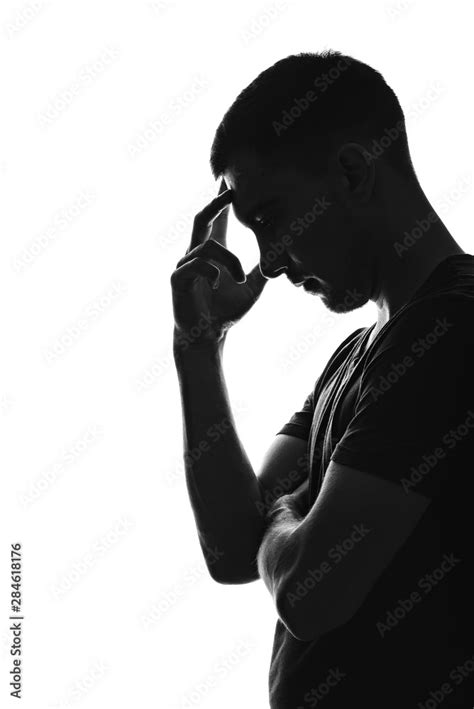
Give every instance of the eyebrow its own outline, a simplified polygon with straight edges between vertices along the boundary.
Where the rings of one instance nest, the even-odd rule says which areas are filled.
[[[265,208],[278,202],[278,198],[275,197],[259,202],[249,209],[246,215],[241,215],[241,221],[247,225],[251,225],[254,218],[257,213],[261,211]]]

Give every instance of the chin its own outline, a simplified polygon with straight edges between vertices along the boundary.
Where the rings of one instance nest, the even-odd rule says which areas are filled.
[[[328,309],[332,312],[336,314],[341,314],[349,312],[355,309],[353,306],[349,306],[343,303],[339,302],[332,302],[331,298],[324,295],[323,294],[321,298]]]
[[[364,306],[369,301],[369,297],[365,297],[356,299],[346,290],[342,291],[342,292],[328,291],[321,294],[321,297],[327,308],[332,312],[340,314],[351,312]]]
[[[350,312],[359,308],[366,304],[369,300],[367,296],[360,297],[355,299],[353,293],[357,291],[354,287],[351,292],[349,288],[336,287],[332,287],[314,276],[305,280],[302,287],[305,291],[321,298],[325,305],[331,312],[338,313],[345,313]]]

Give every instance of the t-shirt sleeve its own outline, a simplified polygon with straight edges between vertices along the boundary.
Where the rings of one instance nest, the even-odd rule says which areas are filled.
[[[432,498],[442,495],[447,483],[468,489],[474,455],[474,366],[473,303],[464,298],[454,302],[437,298],[413,307],[396,322],[371,355],[362,372],[358,397],[354,415],[333,452],[331,460],[403,485],[405,492],[415,491]]]
[[[364,328],[358,328],[347,337],[343,341],[336,349],[331,356],[325,368],[316,381],[314,388],[307,396],[300,410],[296,411],[289,420],[276,434],[283,433],[301,438],[305,440],[309,439],[315,408],[315,395],[318,399],[318,391],[325,381],[329,371],[336,361],[336,359],[347,344],[360,334]]]
[[[313,398],[314,390],[312,390],[303,403],[302,408],[294,413],[289,420],[276,434],[282,433],[308,440],[312,423],[314,411],[314,402]]]

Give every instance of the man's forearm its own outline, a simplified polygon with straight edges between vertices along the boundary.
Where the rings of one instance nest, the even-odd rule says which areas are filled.
[[[257,477],[236,432],[234,419],[230,406],[222,366],[223,346],[181,349],[175,348],[175,359],[180,387],[183,416],[183,434],[186,482],[203,552],[211,574],[216,580],[231,583],[244,583],[258,578],[256,557],[265,528],[264,516],[260,511],[263,506],[263,497]]]
[[[266,530],[258,552],[257,559],[259,574],[273,597],[276,604],[279,592],[284,585],[295,561],[296,549],[293,533],[299,526],[303,518],[300,513],[291,502],[289,496],[282,496],[271,508],[266,517]]]

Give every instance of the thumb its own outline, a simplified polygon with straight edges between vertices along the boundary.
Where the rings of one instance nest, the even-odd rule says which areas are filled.
[[[260,269],[259,264],[256,264],[247,275],[247,279],[245,283],[250,289],[256,299],[259,297],[269,279],[265,278],[261,273]]]

